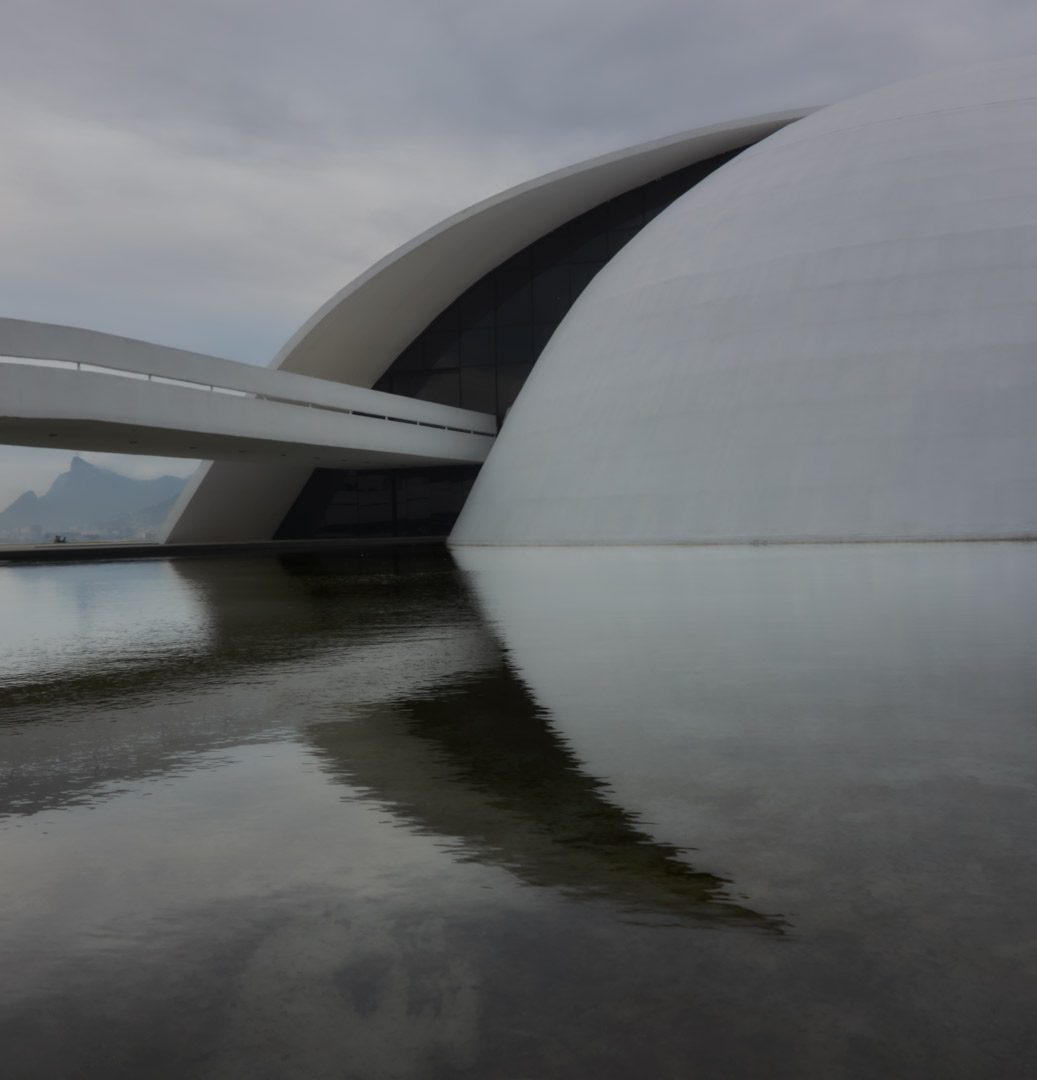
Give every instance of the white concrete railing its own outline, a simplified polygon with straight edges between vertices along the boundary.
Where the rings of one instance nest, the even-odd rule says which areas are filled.
[[[205,384],[184,379],[160,375],[147,374],[122,368],[112,368],[90,362],[68,360],[46,359],[0,355],[0,364],[21,365],[35,367],[56,368],[62,370],[72,370],[112,375],[138,381],[146,381],[192,389],[198,389],[240,397],[250,397],[245,391],[234,390],[209,383]],[[263,395],[252,395],[259,399]]]
[[[0,363],[44,363],[122,377],[142,379],[211,392],[219,392],[316,409],[466,433],[493,436],[497,430],[495,416],[308,376],[270,369],[89,330],[0,317]]]

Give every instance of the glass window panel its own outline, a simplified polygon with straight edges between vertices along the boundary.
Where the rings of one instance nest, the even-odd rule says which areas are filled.
[[[495,414],[497,406],[496,399],[496,372],[494,367],[467,367],[462,369],[460,373],[461,397],[460,401],[461,407],[483,412]]]
[[[609,229],[638,229],[643,225],[642,208],[642,193],[639,188],[608,202],[608,213]]]
[[[355,498],[348,503],[337,503],[328,507],[320,527],[324,529],[355,524],[357,520]]]
[[[491,326],[493,321],[494,291],[492,276],[487,276],[468,289],[458,301],[460,324],[462,329]]]
[[[533,347],[533,329],[530,325],[520,326],[499,327],[497,331],[497,364],[532,363],[535,358]]]
[[[510,365],[502,366],[497,369],[498,383],[498,405],[499,415],[503,415],[514,401],[532,369],[532,364],[526,365]]]
[[[574,228],[574,233],[582,240],[596,236],[606,231],[609,224],[609,214],[608,203],[604,203],[588,211],[572,222],[567,227]]]
[[[458,305],[454,303],[447,308],[427,327],[426,332],[434,332],[455,331],[459,328],[458,313]]]
[[[585,264],[578,266],[574,266],[570,270],[572,297],[574,301],[582,292],[604,264]]]
[[[458,372],[448,372],[408,373],[395,376],[394,383],[394,392],[419,399],[450,405],[460,405],[460,398]]]
[[[381,533],[391,535],[394,528],[393,502],[392,498],[393,490],[392,477],[382,473],[375,476],[379,482],[376,486],[369,484],[358,491],[355,526],[362,534],[373,535]]]
[[[403,351],[392,366],[401,370],[419,370],[425,366],[425,346],[426,336],[422,335],[413,342]]]
[[[529,282],[529,274],[527,270],[517,271],[509,270],[496,273],[498,304],[496,311],[496,322],[498,326],[507,326],[519,324],[528,324],[532,318],[532,292]]]
[[[466,499],[478,470],[478,466],[431,467],[421,470],[402,470],[397,473],[396,499],[397,533],[404,535],[447,535],[450,530]]]
[[[527,249],[530,259],[530,273],[534,272],[539,269],[557,263],[566,257],[569,250],[572,246],[572,236],[564,226],[539,239]]]
[[[316,535],[347,535],[355,531],[366,532],[392,530],[392,478],[384,472],[371,473],[342,470],[320,470],[334,479],[335,487],[334,495],[325,507],[320,524],[316,531]]]
[[[549,268],[536,276],[533,283],[534,320],[538,323],[558,323],[564,315],[570,305],[568,272],[566,266]]]
[[[315,469],[275,534],[275,539],[286,539],[309,538],[319,535],[327,505],[335,495],[339,478],[335,470]]]
[[[530,245],[513,255],[500,266],[498,270],[509,271],[527,271],[534,265],[533,254],[536,248],[536,241],[534,244]],[[523,276],[528,277],[528,272]]]
[[[494,332],[491,327],[463,330],[460,339],[460,363],[465,366],[480,365],[492,365],[494,361]]]
[[[425,340],[424,366],[433,369],[456,368],[459,363],[459,356],[458,331],[445,328],[430,330],[423,336]]]
[[[390,392],[407,396],[416,396],[425,383],[427,375],[401,372],[392,374],[391,385],[387,388]],[[376,384],[376,388],[383,388]],[[385,380],[379,380],[380,383]]]
[[[631,230],[611,230],[608,235],[608,250],[609,258],[613,257],[619,251],[636,235],[639,230],[633,229]]]
[[[678,174],[662,178],[656,182],[654,193],[655,200],[660,201],[667,205],[686,191],[692,182]]]
[[[663,210],[667,207],[668,203],[658,202],[647,204],[643,215],[645,226],[656,217]]]
[[[583,262],[597,262],[606,260],[608,256],[607,231],[603,230],[584,239],[572,250],[569,261],[578,263]]]
[[[554,323],[549,325],[535,325],[533,329],[534,341],[533,340],[534,358],[538,357],[547,344],[557,327]]]
[[[408,474],[404,474],[399,476],[396,488],[396,507],[397,519],[402,522],[411,522],[418,521],[429,516],[429,500],[427,486],[423,481],[423,477]]]

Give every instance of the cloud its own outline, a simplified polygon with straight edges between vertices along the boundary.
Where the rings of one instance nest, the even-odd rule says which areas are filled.
[[[775,98],[822,81],[838,98],[927,66],[966,62],[1024,48],[1034,32],[1034,12],[1012,0],[868,0],[726,0],[722,3],[655,0],[633,5],[617,0],[529,0],[522,4],[489,0],[310,0],[291,5],[265,0],[15,0],[3,50],[4,82],[38,102],[106,116],[121,126],[140,126],[177,145],[250,155],[281,148],[308,148],[431,132],[545,137],[585,125],[613,135],[656,125],[661,134],[704,106]]]

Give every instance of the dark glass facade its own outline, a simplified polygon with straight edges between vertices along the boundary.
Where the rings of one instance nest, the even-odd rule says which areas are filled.
[[[519,393],[536,360],[566,313],[596,273],[644,226],[682,194],[741,151],[735,150],[668,174],[595,207],[534,242],[479,280],[452,303],[407,347],[373,387],[391,393],[495,414],[500,422]],[[479,469],[478,465],[398,470],[316,470],[277,533],[277,539],[360,536],[446,535],[460,511]]]
[[[478,464],[419,468],[362,470],[316,469],[277,532],[274,539],[299,539],[303,538],[445,536],[450,530],[465,501],[479,470]]]

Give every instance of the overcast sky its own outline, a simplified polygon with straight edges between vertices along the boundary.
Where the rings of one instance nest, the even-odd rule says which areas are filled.
[[[0,315],[83,326],[262,364],[313,310],[371,263],[438,220],[498,190],[583,158],[692,127],[772,110],[827,103],[926,71],[1037,51],[1037,4],[1027,0],[458,0],[6,0],[0,49]],[[0,509],[28,487],[42,492],[67,465],[72,453],[0,447]],[[184,463],[88,454],[87,460],[136,475],[189,472]]]

